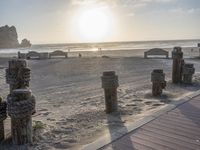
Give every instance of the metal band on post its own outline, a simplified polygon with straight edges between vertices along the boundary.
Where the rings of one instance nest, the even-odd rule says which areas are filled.
[[[155,96],[161,96],[162,92],[162,90],[166,87],[165,74],[164,75],[163,70],[159,69],[155,69],[151,74],[152,88],[152,95]]]
[[[109,71],[107,72],[103,72],[103,76],[101,77],[102,81],[102,88],[104,89],[105,99],[106,113],[110,113],[115,112],[118,110],[117,93],[117,87],[119,86],[118,81],[118,76],[114,74],[116,73],[113,71]]]

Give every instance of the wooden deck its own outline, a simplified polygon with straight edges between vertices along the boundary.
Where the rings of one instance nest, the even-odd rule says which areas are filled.
[[[179,106],[173,110],[165,114],[133,131],[129,133],[117,140],[108,145],[105,146],[99,149],[102,150],[131,150],[135,149],[142,150],[200,150],[200,95],[191,100]]]

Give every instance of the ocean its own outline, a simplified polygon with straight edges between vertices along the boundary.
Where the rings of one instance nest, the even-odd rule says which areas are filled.
[[[64,51],[69,52],[69,57],[71,54],[71,57],[75,57],[80,53],[84,56],[92,56],[92,57],[101,55],[118,56],[126,56],[124,57],[131,56],[135,56],[142,55],[144,50],[147,50],[152,48],[156,48],[171,49],[176,46],[187,47],[197,47],[197,43],[200,43],[200,39],[198,40],[177,40],[157,41],[143,41],[123,42],[117,42],[97,43],[87,43],[57,44],[48,44],[32,45],[32,47],[28,48],[5,49],[0,49],[0,55],[11,54],[15,54],[19,51],[23,53],[27,53],[28,51],[47,52],[51,52],[56,50],[60,50]],[[99,48],[101,48],[101,51],[99,51]]]

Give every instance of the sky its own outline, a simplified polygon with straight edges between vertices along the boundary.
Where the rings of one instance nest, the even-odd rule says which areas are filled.
[[[103,42],[122,41],[137,41],[160,40],[189,39],[200,39],[200,0],[0,0],[0,26],[9,25],[9,26],[14,25],[17,29],[19,41],[23,38],[27,38],[34,44],[57,43]]]

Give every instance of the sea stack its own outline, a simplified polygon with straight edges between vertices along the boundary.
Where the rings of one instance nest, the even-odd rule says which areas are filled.
[[[31,47],[31,44],[29,40],[25,39],[23,39],[20,45],[20,47]]]
[[[26,47],[30,47],[31,45],[30,41],[26,39],[23,39],[20,45],[18,41],[18,36],[17,31],[15,27],[15,26],[8,27],[10,26],[6,25],[1,27],[0,28],[0,49],[3,48],[11,48]]]
[[[16,29],[14,26],[8,27],[10,26],[6,25],[2,27],[0,27],[0,48],[14,48],[19,46],[18,39],[18,37]]]

